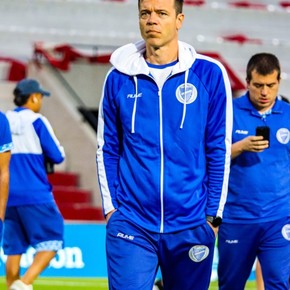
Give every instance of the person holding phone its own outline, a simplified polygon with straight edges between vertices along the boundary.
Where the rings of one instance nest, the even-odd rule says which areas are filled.
[[[233,106],[232,159],[227,200],[224,212],[223,223],[220,227],[218,237],[219,263],[218,267],[219,285],[219,290],[243,290],[257,256],[260,262],[264,279],[265,289],[289,290],[290,258],[290,121],[290,105],[278,98],[281,71],[279,61],[275,55],[268,53],[258,53],[251,57],[247,66],[247,84],[248,90],[244,96],[234,99]]]

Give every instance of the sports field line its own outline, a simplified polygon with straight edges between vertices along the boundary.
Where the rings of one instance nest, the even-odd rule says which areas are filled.
[[[82,277],[78,278],[60,277],[48,277],[42,278],[44,277],[39,277],[34,283],[34,285],[38,285],[39,287],[44,286],[50,287],[51,286],[55,288],[56,289],[60,289],[56,287],[69,287],[69,289],[73,288],[84,289],[88,288],[89,289],[107,289],[107,279],[103,278],[84,278]],[[5,279],[2,275],[2,277],[0,277],[0,289],[2,289],[2,284],[4,287],[5,283]]]
[[[73,281],[67,280],[57,280],[56,278],[44,279],[43,278],[35,281],[34,285],[38,285],[65,286],[70,286],[81,287],[79,286],[88,287],[92,287],[97,285],[100,286],[104,287],[107,286],[107,281],[100,281],[102,280],[94,281],[89,281],[71,280]]]
[[[50,287],[54,287],[56,289],[75,289],[73,288],[82,289],[86,289],[86,288],[95,290],[100,289],[104,290],[108,289],[107,280],[106,278],[85,278],[81,277],[79,278],[47,277],[44,278],[40,277],[35,281],[34,285],[38,285],[40,287],[46,287],[42,289],[50,289]],[[246,286],[244,290],[256,290],[255,281],[249,281]],[[211,283],[209,290],[218,290],[217,281]],[[0,290],[5,284],[5,280],[3,276],[0,279]]]

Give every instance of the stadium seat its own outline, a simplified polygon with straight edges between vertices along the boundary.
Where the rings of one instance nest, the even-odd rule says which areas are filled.
[[[91,195],[90,191],[85,190],[74,187],[66,186],[54,186],[53,190],[53,194],[56,201],[56,202],[77,203],[91,203]]]
[[[92,197],[92,193],[87,190],[79,188],[79,177],[77,174],[68,172],[56,172],[47,176],[53,188],[53,194],[56,202],[65,220],[84,221],[82,220],[95,222],[98,221],[104,221],[104,219],[101,207],[97,207],[93,204]]]
[[[290,1],[282,1],[279,3],[281,7],[286,8],[290,8]]]
[[[78,178],[79,178],[77,174],[73,173],[65,172],[55,172],[54,174],[50,174],[49,173],[48,178],[50,182],[53,186],[75,186],[75,187],[79,186],[79,182]]]
[[[77,204],[79,203],[71,204],[61,204],[60,202],[59,207],[60,211],[66,220],[83,221],[90,221],[94,222],[99,221],[104,221],[103,212],[102,214],[102,209],[99,207],[92,206],[91,204]]]

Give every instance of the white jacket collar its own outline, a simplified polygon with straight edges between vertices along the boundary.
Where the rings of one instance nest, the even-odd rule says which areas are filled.
[[[110,59],[111,64],[118,70],[123,73],[128,75],[149,74],[149,69],[143,56],[145,51],[145,44],[144,39],[135,43],[131,43],[123,46],[114,51]],[[178,42],[179,50],[179,61],[173,70],[173,74],[185,71],[189,69],[192,65],[196,58],[196,52],[194,48],[188,44],[181,41]]]

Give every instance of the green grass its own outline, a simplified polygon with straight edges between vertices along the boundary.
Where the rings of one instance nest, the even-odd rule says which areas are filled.
[[[40,278],[35,281],[34,286],[34,290],[47,290],[51,289],[60,290],[108,290],[107,283],[107,279],[95,278]],[[255,282],[250,281],[246,286],[245,290],[252,290],[256,289],[255,286]],[[5,282],[4,277],[0,277],[0,289],[5,289]],[[213,282],[210,286],[209,290],[218,290],[217,282]]]

